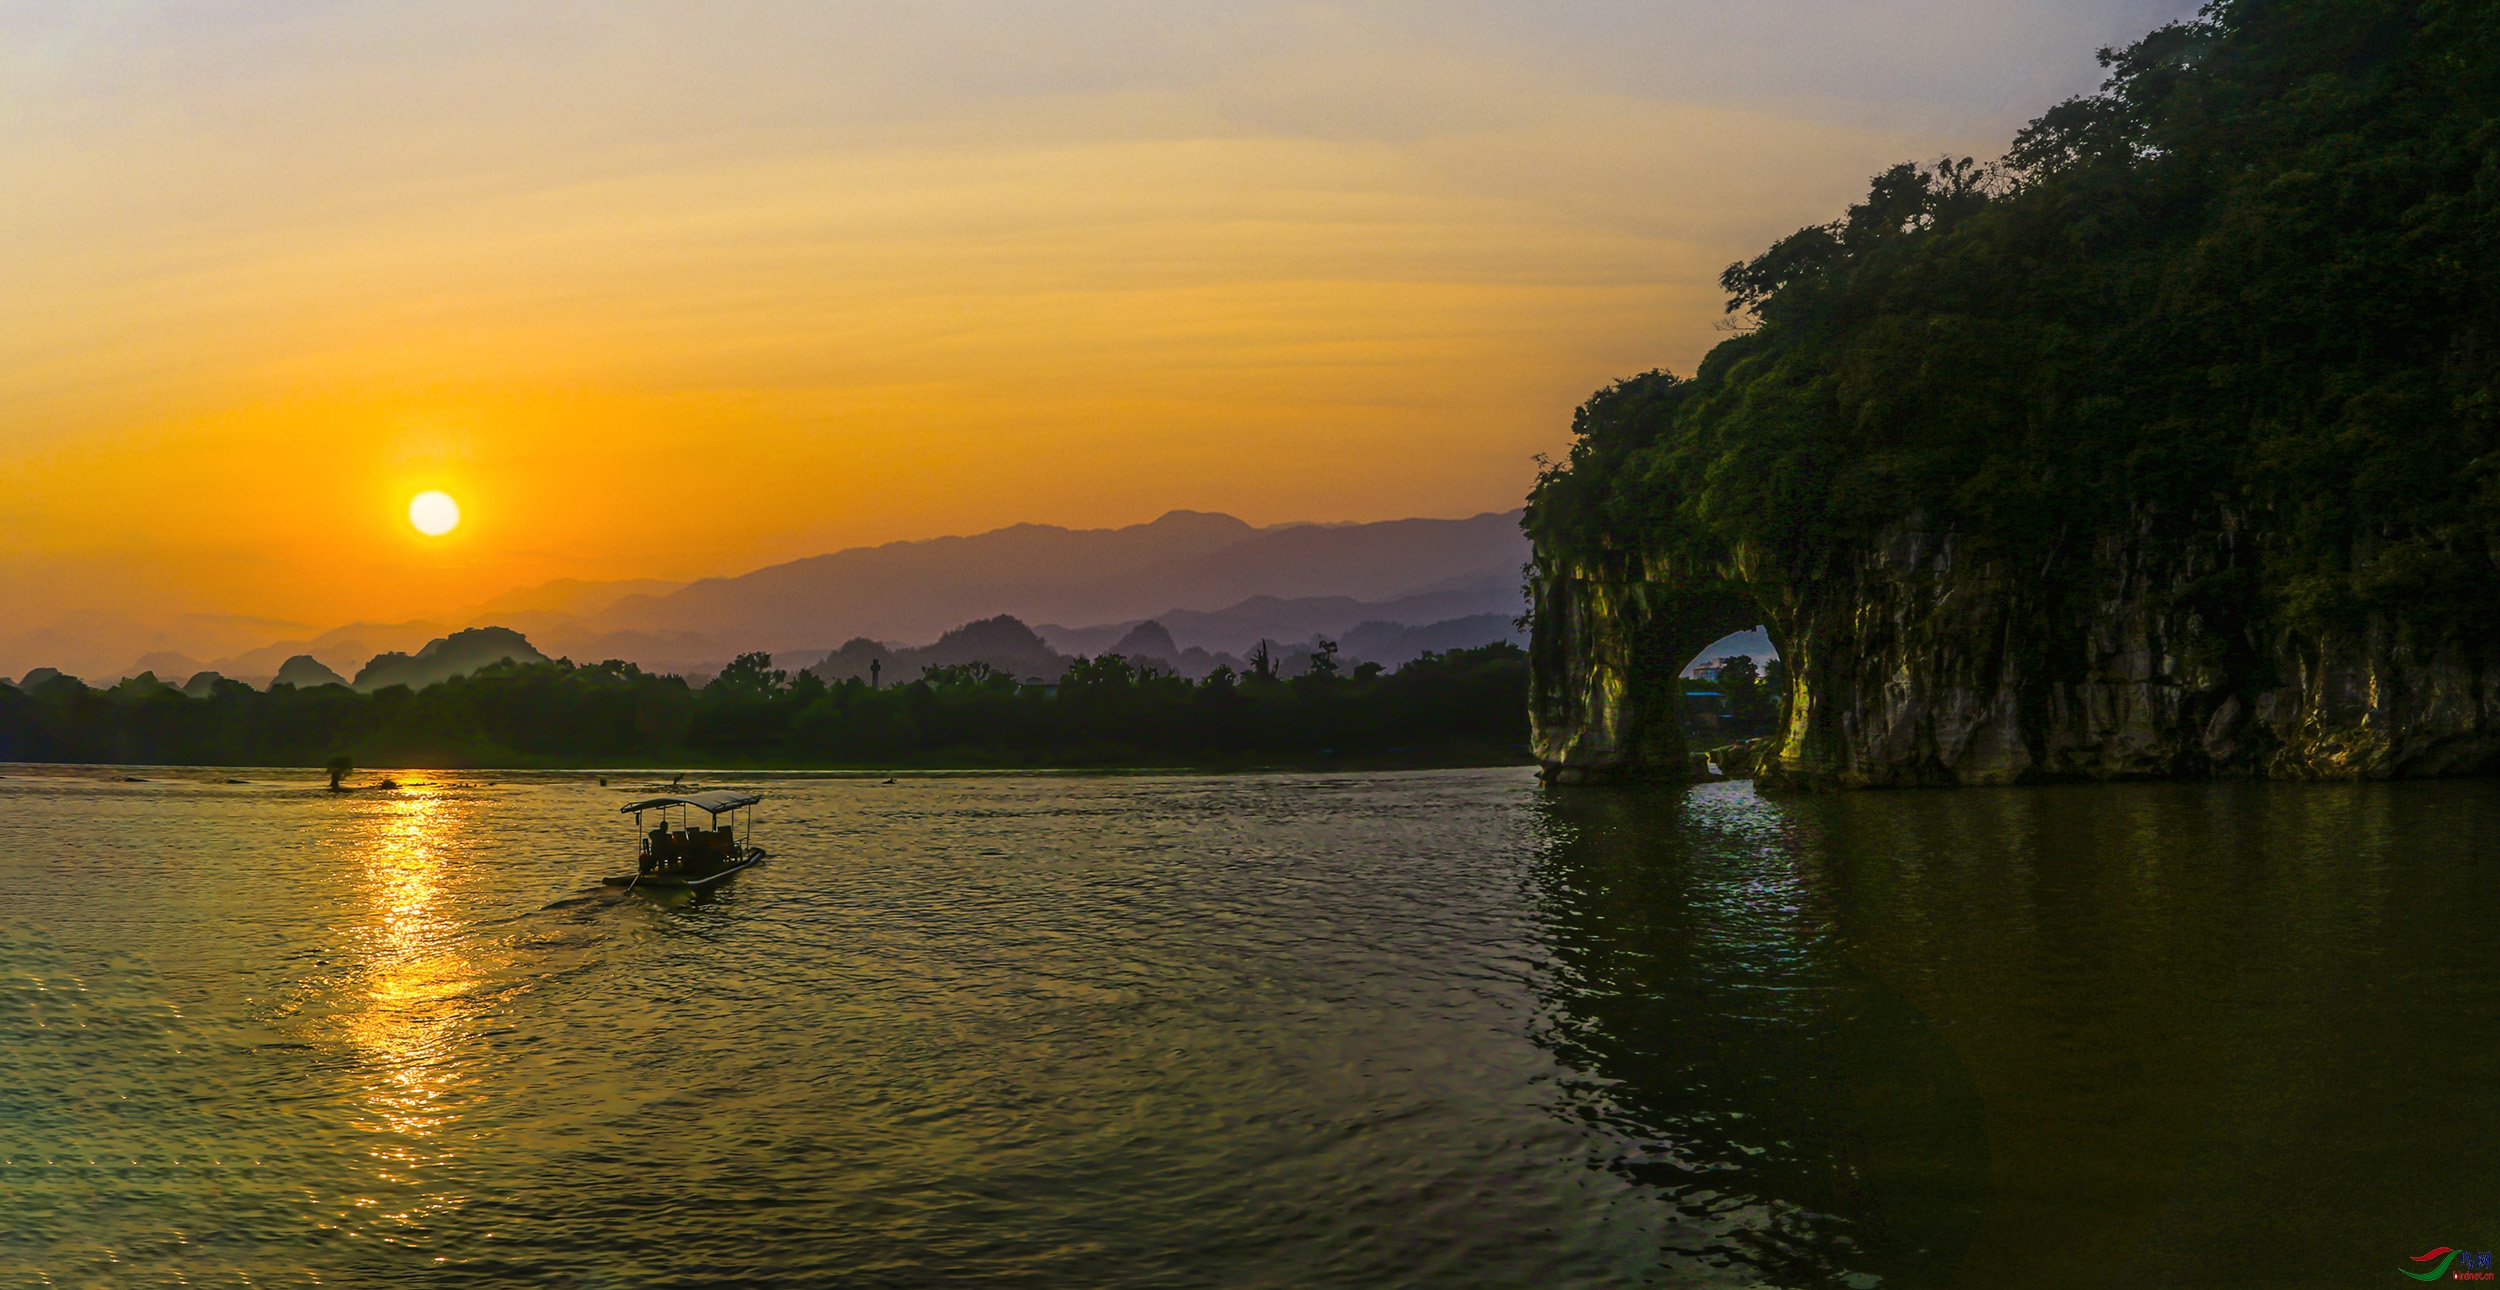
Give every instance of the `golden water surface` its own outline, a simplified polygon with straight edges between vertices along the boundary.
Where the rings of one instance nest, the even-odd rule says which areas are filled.
[[[1643,791],[1544,790],[1515,770],[1345,776],[750,778],[772,862],[699,899],[619,896],[596,879],[631,868],[623,776],[402,773],[400,789],[330,794],[303,772],[0,767],[0,1281],[58,1285],[747,1284],[1130,1286],[2329,1286],[2385,1284],[2422,1249],[2500,1247],[2500,784],[2135,786],[1762,798],[1744,783]]]

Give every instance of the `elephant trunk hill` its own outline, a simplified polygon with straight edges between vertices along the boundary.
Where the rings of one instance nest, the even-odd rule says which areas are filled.
[[[1764,623],[1788,666],[1783,724],[1760,763],[1765,780],[1805,785],[1910,786],[2138,777],[2351,778],[2491,773],[2500,756],[2500,9],[2490,5],[2237,0],[2110,54],[2104,91],[2051,108],[1992,166],[1951,160],[1887,171],[1842,219],[1795,233],[1722,278],[1744,331],[1714,349],[1691,380],[1655,372],[1603,390],[1579,411],[1572,454],[1541,476],[1524,522],[1533,541],[1532,746],[1552,778],[1682,777],[1694,762],[1676,718],[1683,664],[1724,634]]]

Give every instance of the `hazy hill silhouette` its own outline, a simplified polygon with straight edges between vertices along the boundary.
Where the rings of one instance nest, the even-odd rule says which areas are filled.
[[[536,649],[519,633],[503,626],[466,629],[430,642],[413,655],[391,651],[376,656],[354,677],[353,688],[366,693],[397,684],[418,690],[458,676],[467,675],[493,663],[511,661],[528,663],[549,661],[547,657]]]
[[[1464,519],[1258,529],[1230,516],[1175,511],[1147,524],[1103,531],[1023,524],[978,535],[857,548],[770,567],[734,578],[705,579],[665,596],[629,595],[549,645],[579,657],[599,657],[598,640],[613,633],[696,634],[739,648],[806,649],[834,639],[927,640],[968,621],[1005,614],[1027,622],[1136,621],[1172,608],[1214,610],[1253,597],[1387,599],[1443,584],[1515,579],[1526,552],[1516,512]]]
[[[1242,653],[1260,640],[1301,643],[1315,636],[1338,638],[1369,622],[1404,626],[1436,624],[1464,618],[1492,618],[1506,623],[1523,608],[1515,569],[1479,578],[1473,585],[1375,601],[1343,596],[1285,598],[1256,595],[1216,610],[1167,609],[1151,616],[1180,650]],[[1035,628],[1061,653],[1090,655],[1107,651],[1124,652],[1120,643],[1142,620],[1072,628],[1046,622]],[[1515,638],[1519,634],[1506,626],[1468,645]]]
[[[1021,680],[1056,681],[1069,661],[1051,650],[1041,637],[1013,616],[1001,615],[956,627],[926,647],[895,649],[865,638],[853,638],[809,670],[829,682],[852,678],[871,679],[871,661],[880,665],[874,676],[882,684],[900,684],[920,679],[926,667],[957,666],[978,662],[1009,673]]]
[[[447,624],[418,621],[393,624],[355,623],[305,639],[284,640],[211,661],[204,668],[255,686],[287,680],[282,669],[300,655],[339,676],[338,684],[346,684],[345,675],[364,665],[378,651],[417,649],[451,630]]]
[[[323,685],[348,685],[347,679],[309,654],[300,654],[283,660],[271,683],[306,688]]]
[[[887,685],[918,680],[927,667],[984,663],[1024,680],[1053,681],[1065,672],[1072,652],[1053,649],[1040,634],[1013,617],[1003,615],[957,627],[926,648],[895,648],[867,638],[855,638],[806,669],[828,682],[874,676]],[[1516,642],[1521,635],[1509,614],[1487,614],[1455,618],[1414,627],[1394,622],[1365,621],[1344,634],[1340,656],[1347,664],[1372,660],[1394,668],[1424,653],[1473,648],[1497,642]],[[1107,647],[1081,651],[1090,655],[1113,654],[1192,678],[1202,678],[1220,665],[1242,670],[1249,645],[1266,638],[1289,673],[1301,670],[1310,655],[1313,637],[1335,632],[1249,639],[1239,651],[1211,651],[1197,644],[1182,646],[1160,622],[1150,619],[1134,625]]]
[[[510,629],[545,653],[587,662],[616,658],[659,672],[706,675],[740,653],[761,649],[803,666],[825,658],[832,641],[859,640],[890,651],[1002,615],[1037,627],[1039,650],[1008,651],[1036,667],[1046,658],[1107,652],[1150,617],[1166,630],[1178,662],[1193,673],[1244,654],[1260,639],[1285,644],[1341,635],[1365,621],[1424,625],[1519,609],[1518,570],[1527,553],[1515,512],[1451,520],[1256,527],[1230,516],[1175,510],[1148,524],[1086,531],[1026,523],[975,535],[855,548],[700,582],[558,580],[505,593],[445,621],[359,622],[313,634],[290,623],[261,619],[203,619],[200,636],[175,636],[134,623],[67,621],[0,639],[34,666],[88,661],[99,676],[219,674],[257,687],[300,657],[323,669],[298,676],[357,675],[379,654],[413,655],[461,627]],[[111,666],[115,637],[149,651],[129,665]],[[396,662],[383,672],[416,684],[439,678]],[[1160,659],[1161,642],[1142,642],[1134,653]],[[263,629],[258,646],[242,647],[244,633]]]
[[[38,605],[17,602],[0,622],[0,671],[17,672],[40,666],[57,668],[80,675],[112,679],[150,670],[161,676],[198,670],[197,659],[215,659],[274,640],[305,634],[313,630],[301,623],[242,615],[172,612],[157,618],[76,610],[63,611],[44,621],[37,619]],[[280,650],[256,674],[265,680],[287,655],[301,650]]]
[[[1132,659],[1179,660],[1183,651],[1169,631],[1160,622],[1148,620],[1133,627],[1113,645],[1110,652]]]
[[[1159,621],[1149,619],[1132,627],[1105,652],[1118,655],[1136,663],[1157,665],[1160,669],[1195,679],[1204,677],[1220,666],[1240,671],[1244,666],[1243,660],[1232,652],[1214,651],[1198,646],[1182,647]],[[1246,644],[1242,652],[1249,652]]]
[[[1515,616],[1496,613],[1468,616],[1414,626],[1384,621],[1366,621],[1345,632],[1340,643],[1343,655],[1349,660],[1377,662],[1392,668],[1427,653],[1443,653],[1501,642],[1525,644],[1527,634],[1516,625]]]

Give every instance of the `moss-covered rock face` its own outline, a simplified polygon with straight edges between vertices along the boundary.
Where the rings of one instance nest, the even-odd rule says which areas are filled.
[[[2225,0],[2108,58],[2105,92],[2051,109],[1998,165],[1897,166],[1840,220],[1796,233],[1722,279],[1752,329],[1716,348],[1689,381],[1654,372],[1602,391],[1579,411],[1574,449],[1532,493],[1535,748],[1557,779],[1687,775],[1692,761],[1673,724],[1674,670],[1721,632],[1767,623],[1789,670],[1787,723],[1765,777],[1821,785],[1913,785],[2146,776],[2348,777],[2488,773],[2500,763],[2500,7],[2431,0]]]
[[[1534,586],[1536,631],[1532,645],[1531,746],[1551,777],[1562,782],[1620,779],[1683,779],[1703,773],[1677,722],[1681,669],[1697,652],[1728,633],[1757,624],[1743,589],[1713,575],[1661,578],[1634,562],[1609,561],[1537,578]]]
[[[1756,773],[1765,784],[1807,787],[1908,787],[2167,777],[2371,778],[2488,773],[2500,768],[2500,657],[2461,639],[2430,640],[2400,619],[2378,618],[2349,633],[2266,632],[2257,624],[2207,621],[2181,593],[2229,555],[2211,542],[2174,547],[2142,540],[2093,543],[2094,578],[2045,579],[1964,555],[1950,537],[1904,530],[1870,546],[1858,568],[1788,605],[1752,598],[1742,580],[1546,572],[1536,583],[1539,630],[1532,651],[1534,749],[1557,782],[1692,778],[1701,768],[1675,729],[1674,669],[1724,633],[1767,619],[1791,677],[1785,724]],[[2078,601],[2062,590],[2080,581],[2099,593]]]

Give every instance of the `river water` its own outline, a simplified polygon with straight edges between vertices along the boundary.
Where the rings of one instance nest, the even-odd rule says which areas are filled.
[[[1655,791],[1547,790],[1513,770],[1347,776],[750,778],[772,862],[697,901],[614,895],[596,877],[630,867],[620,793],[584,775],[400,774],[402,789],[330,795],[305,773],[0,768],[0,1282],[49,1285],[744,1284],[1127,1286],[2337,1286],[2388,1284],[2426,1248],[2500,1248],[2500,784],[2141,786],[1761,798],[1742,782]]]

